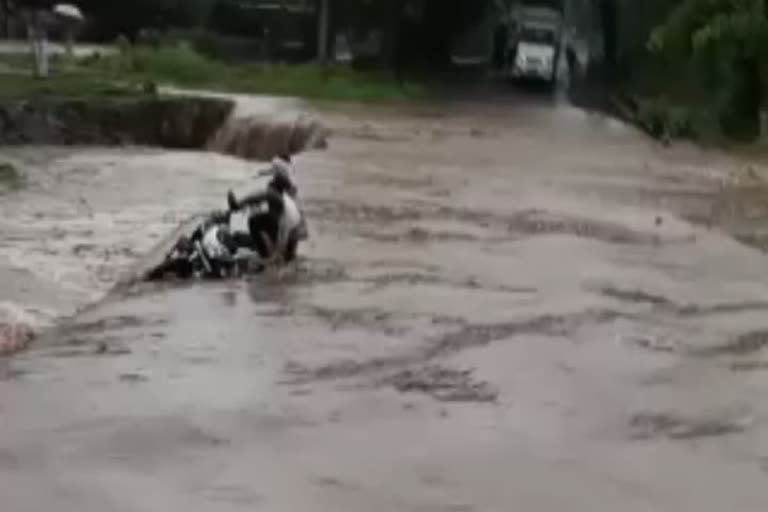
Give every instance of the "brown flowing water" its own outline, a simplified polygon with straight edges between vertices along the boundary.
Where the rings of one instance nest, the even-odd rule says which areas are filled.
[[[327,148],[297,157],[298,175],[312,234],[297,268],[251,280],[167,288],[122,290],[62,323],[26,352],[0,365],[0,496],[16,510],[254,510],[484,511],[489,510],[758,511],[766,505],[768,357],[766,257],[757,249],[768,214],[763,206],[764,167],[682,144],[665,150],[617,121],[528,97],[507,96],[490,101],[396,108],[310,107],[301,103],[240,98],[241,115],[312,113],[333,131]],[[226,189],[249,190],[257,186],[253,163],[218,154],[146,150],[33,148],[0,153],[24,172],[23,187],[4,193],[0,208],[5,309],[46,323],[105,296],[117,280],[190,214],[224,206]]]
[[[296,102],[269,98],[245,101],[241,97],[232,116],[208,143],[208,152],[173,152],[135,147],[115,149],[40,147],[7,148],[0,153],[3,161],[22,171],[22,176],[4,194],[0,207],[0,232],[2,236],[0,259],[0,275],[6,285],[0,304],[0,323],[25,323],[40,327],[50,325],[54,319],[72,314],[80,307],[101,299],[127,269],[171,232],[176,225],[200,212],[226,208],[225,194],[230,186],[247,191],[263,185],[256,176],[260,163],[280,154],[294,154],[323,147],[327,138],[326,130],[315,117],[302,114]]]

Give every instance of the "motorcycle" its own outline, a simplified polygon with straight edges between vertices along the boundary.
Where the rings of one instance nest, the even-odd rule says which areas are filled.
[[[266,263],[245,247],[253,246],[251,237],[263,235],[259,233],[240,234],[231,232],[231,218],[234,210],[237,210],[237,201],[232,197],[229,211],[216,211],[209,214],[193,228],[189,235],[182,234],[166,254],[161,262],[145,274],[144,281],[166,281],[170,276],[184,280],[196,277],[215,279],[234,277],[248,273],[257,273],[266,269]],[[290,184],[287,192],[296,203],[299,210],[300,220],[295,243],[308,240],[309,236],[306,219],[298,198],[298,190],[289,174],[280,174],[273,168],[260,172],[258,176],[271,178],[269,187],[278,188],[277,180],[288,180]],[[245,218],[249,217],[255,211],[250,208],[245,208]],[[244,240],[239,237],[249,238]]]
[[[173,278],[184,280],[194,278],[219,279],[232,277],[259,270],[259,265],[255,265],[249,255],[243,256],[229,226],[232,212],[212,212],[201,222],[197,224],[189,235],[183,234],[166,254],[161,263],[148,271],[144,277],[144,281],[164,281]]]

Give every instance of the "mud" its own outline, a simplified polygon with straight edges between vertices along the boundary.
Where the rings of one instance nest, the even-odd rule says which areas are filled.
[[[427,366],[417,369],[403,371],[383,380],[381,384],[393,386],[400,393],[421,393],[426,394],[438,401],[445,402],[495,402],[498,397],[498,392],[486,382],[476,381],[472,375],[472,371],[462,371],[445,368],[438,366]]]
[[[663,148],[615,121],[539,98],[510,96],[491,102],[447,103],[414,110],[359,107],[312,107],[291,101],[238,98],[237,115],[279,119],[321,119],[334,135],[325,151],[303,153],[296,158],[298,180],[310,219],[310,238],[297,265],[249,280],[191,285],[137,286],[133,276],[159,256],[179,225],[197,213],[224,206],[226,190],[250,191],[260,186],[256,164],[214,153],[82,148],[2,151],[24,174],[24,184],[0,201],[0,277],[8,285],[0,309],[8,319],[41,327],[44,333],[26,352],[0,361],[0,495],[18,509],[139,510],[508,510],[510,502],[529,511],[580,510],[750,512],[764,509],[768,382],[765,378],[766,282],[764,254],[738,239],[762,231],[762,216],[743,208],[715,208],[724,188],[740,186],[735,203],[756,180],[735,157],[682,145]],[[749,167],[759,179],[767,170],[756,162]]]
[[[735,372],[751,372],[768,371],[768,362],[762,361],[747,361],[745,362],[737,362],[731,364],[730,369]]]
[[[588,311],[566,316],[545,315],[520,322],[484,325],[467,325],[461,318],[432,316],[429,321],[434,325],[459,327],[427,342],[422,346],[410,352],[405,352],[393,357],[378,358],[357,361],[345,360],[314,368],[294,366],[291,373],[298,378],[295,382],[305,382],[370,377],[392,369],[414,363],[428,363],[437,359],[496,342],[508,342],[519,336],[529,335],[560,336],[572,335],[582,324],[609,322],[622,315],[618,312],[606,311]],[[363,326],[376,329],[388,335],[398,335],[402,333],[395,328],[385,326],[385,321],[391,319],[389,315],[380,311],[362,311],[340,312],[335,313],[358,327]],[[332,313],[325,311],[319,316],[335,318]],[[332,328],[337,328],[338,324],[331,322]],[[373,321],[368,320],[372,315]]]
[[[533,210],[521,213],[513,217],[509,221],[508,227],[511,232],[529,235],[548,235],[557,234],[574,235],[578,237],[593,239],[607,243],[626,244],[657,244],[661,241],[658,235],[652,233],[636,231],[621,225],[594,219],[572,217],[551,212]]]
[[[751,355],[760,352],[768,346],[768,330],[761,330],[740,335],[729,341],[723,344],[708,347],[704,347],[692,350],[692,354],[700,357],[737,356]]]
[[[715,417],[711,418],[684,418],[675,414],[659,413],[642,413],[631,417],[630,424],[632,431],[632,438],[637,440],[650,439],[656,437],[664,437],[674,440],[688,440],[707,437],[715,437],[744,432],[752,422],[751,418],[743,418],[723,419]]]
[[[610,288],[604,288],[599,291],[605,296],[619,300],[633,303],[648,304],[654,306],[669,306],[673,304],[670,300],[665,297],[651,294],[638,290],[625,290]]]

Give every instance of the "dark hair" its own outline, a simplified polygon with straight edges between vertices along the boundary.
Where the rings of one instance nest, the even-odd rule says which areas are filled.
[[[282,153],[278,155],[278,159],[279,158],[288,163],[292,163],[292,157],[290,153]]]
[[[293,190],[293,185],[288,177],[283,172],[277,172],[273,177],[270,183],[270,187],[276,190],[281,193],[285,192],[289,192]]]

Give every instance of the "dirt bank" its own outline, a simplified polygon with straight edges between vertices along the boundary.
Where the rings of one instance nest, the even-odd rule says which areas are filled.
[[[135,144],[177,149],[201,149],[222,128],[233,111],[233,101],[217,98],[177,97],[158,97],[146,95],[134,98],[99,99],[93,100],[56,99],[8,102],[0,104],[0,145],[31,144],[60,145],[112,145]]]
[[[49,99],[26,101],[0,102],[0,145],[78,145],[101,146],[134,145],[190,150],[204,149],[249,160],[267,160],[281,153],[296,154],[306,150],[324,148],[327,144],[328,132],[317,119],[291,111],[250,113],[235,112],[235,101],[221,96],[175,94],[156,96],[150,95],[125,98],[73,99]]]

